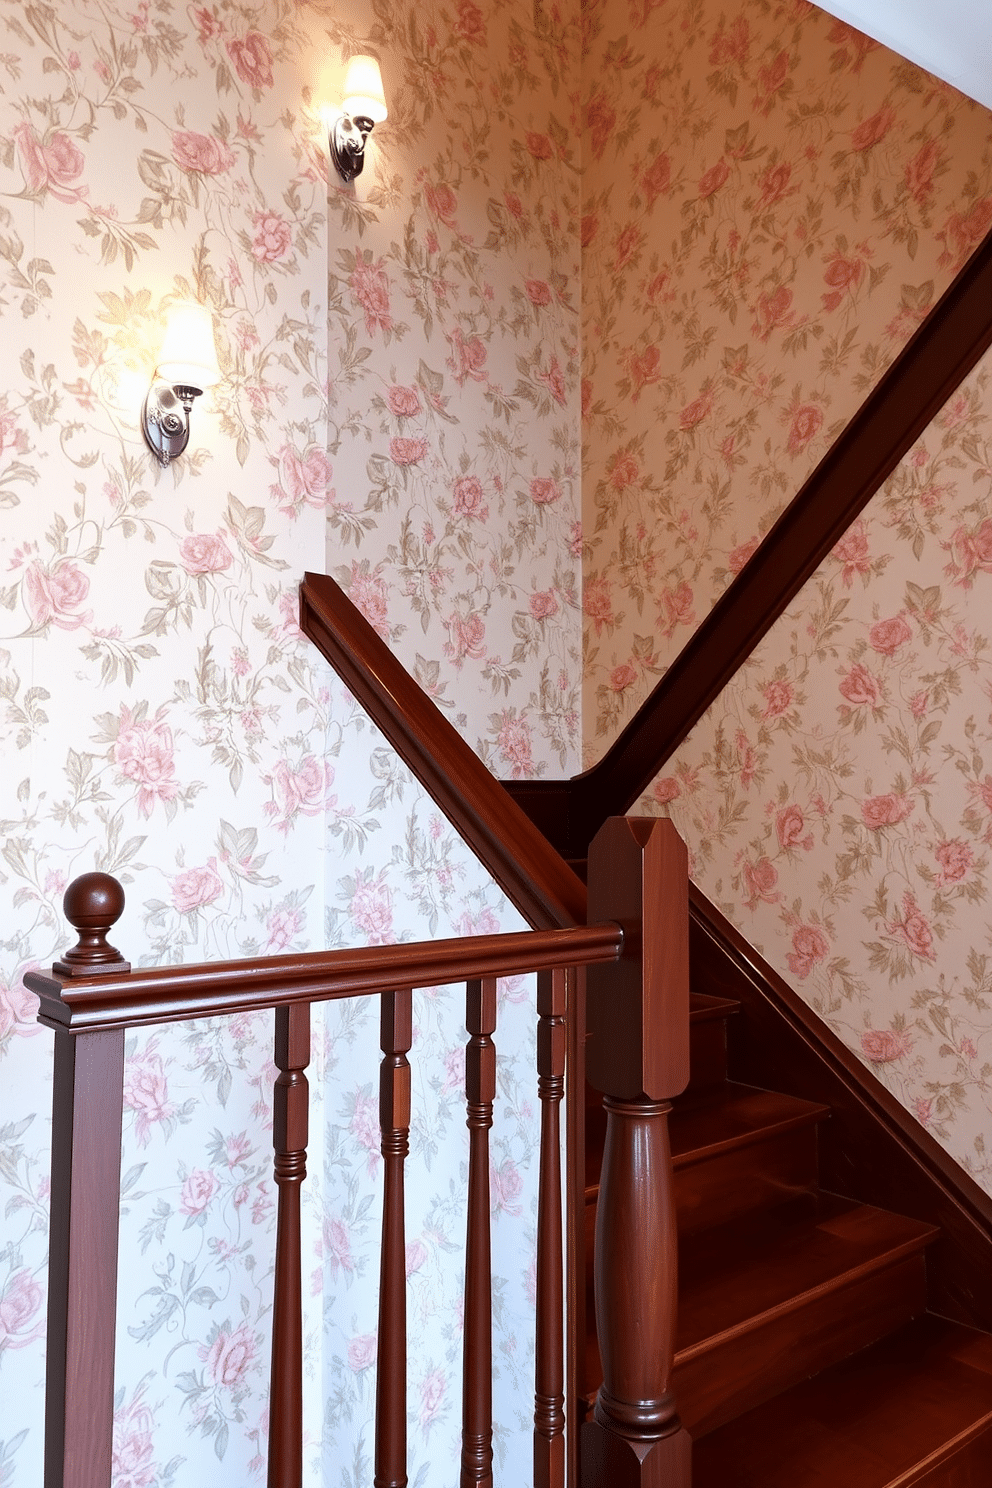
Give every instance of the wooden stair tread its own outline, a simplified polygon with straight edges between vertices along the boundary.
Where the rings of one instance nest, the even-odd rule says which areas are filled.
[[[851,1358],[824,1371],[693,1443],[693,1488],[907,1488],[939,1482],[939,1469],[972,1441],[981,1441],[980,1451],[990,1453],[984,1437],[992,1431],[992,1337],[927,1314]],[[992,1452],[988,1475],[954,1481],[981,1483],[992,1480]]]
[[[813,1295],[842,1290],[855,1280],[922,1249],[938,1235],[936,1228],[906,1217],[868,1206],[839,1200],[824,1213],[796,1220],[789,1216],[774,1235],[769,1224],[742,1241],[729,1225],[721,1246],[686,1247],[690,1253],[681,1263],[676,1363],[718,1347],[732,1335],[766,1325],[773,1314],[794,1311],[813,1300]]]
[[[700,1099],[675,1106],[668,1124],[673,1162],[676,1169],[704,1160],[710,1156],[758,1141],[770,1135],[813,1124],[829,1116],[829,1106],[772,1091],[728,1082]]]
[[[739,1012],[740,1004],[736,999],[699,993],[690,993],[690,1024],[726,1018]]]

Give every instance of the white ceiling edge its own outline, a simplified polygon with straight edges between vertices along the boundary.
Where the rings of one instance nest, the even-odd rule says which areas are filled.
[[[992,2],[986,0],[860,0],[817,0],[818,7],[860,30],[950,84],[992,110]]]

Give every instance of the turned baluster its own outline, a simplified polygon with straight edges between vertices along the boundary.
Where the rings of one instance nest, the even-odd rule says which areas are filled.
[[[539,1017],[537,1040],[538,1084],[541,1118],[536,1285],[537,1300],[536,1337],[534,1459],[534,1488],[563,1488],[565,1477],[564,1345],[560,1108],[563,1097],[566,1049],[565,1017],[568,973],[563,968],[539,974],[537,1002]]]
[[[680,1422],[671,1386],[677,1302],[676,1229],[667,1117],[671,1100],[688,1082],[688,881],[686,849],[669,821],[613,817],[596,836],[589,855],[589,919],[616,919],[626,931],[621,961],[588,969],[587,1080],[604,1095],[607,1130],[597,1210],[595,1265],[596,1320],[603,1375],[592,1419],[583,1426],[581,1442],[581,1488],[690,1488],[692,1443]]]
[[[404,1488],[407,1483],[406,1363],[407,1345],[404,1191],[404,1163],[409,1150],[409,1130],[411,1115],[411,1075],[407,1055],[412,1045],[412,991],[405,990],[381,995],[380,1122],[384,1177],[377,1362],[376,1409],[375,1488]]]
[[[124,1029],[76,1031],[45,1020],[55,1031],[51,1181],[44,1488],[111,1488],[114,1376],[124,1049]],[[64,893],[63,912],[78,933],[78,944],[53,965],[52,974],[27,973],[24,983],[34,991],[55,991],[68,980],[130,971],[130,966],[106,938],[124,909],[124,890],[112,876],[91,872],[76,879]]]
[[[470,1036],[466,1049],[466,1085],[467,1125],[470,1133],[463,1353],[463,1421],[460,1488],[492,1488],[492,1329],[489,1140],[496,1089],[496,1049],[491,1037],[496,1027],[497,995],[494,977],[467,982],[466,1028]]]
[[[303,1468],[303,1355],[301,1221],[301,1187],[305,1178],[308,1135],[308,1082],[304,1072],[310,1060],[310,1004],[297,1003],[276,1009],[274,1061],[280,1072],[275,1082],[273,1116],[274,1177],[278,1188],[278,1203],[270,1387],[268,1488],[301,1488]]]

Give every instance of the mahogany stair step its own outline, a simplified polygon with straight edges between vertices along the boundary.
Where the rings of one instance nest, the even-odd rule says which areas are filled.
[[[933,1227],[907,1217],[824,1195],[815,1214],[770,1216],[744,1233],[730,1225],[698,1247],[690,1242],[682,1246],[674,1387],[683,1421],[693,1434],[709,1430],[815,1372],[868,1345],[926,1310],[925,1248],[940,1233]]]
[[[774,1398],[693,1443],[693,1488],[987,1488],[992,1481],[992,1337],[926,1314],[871,1347]]]

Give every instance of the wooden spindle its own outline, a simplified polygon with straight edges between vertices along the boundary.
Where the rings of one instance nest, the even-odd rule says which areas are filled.
[[[376,1390],[375,1488],[407,1488],[407,1413],[406,1390],[407,1344],[404,1184],[404,1163],[409,1150],[409,1130],[411,1114],[411,1070],[406,1056],[412,1045],[412,991],[404,990],[381,995],[380,1122],[384,1177]]]
[[[46,1373],[45,1488],[111,1488],[113,1415],[124,1050],[124,1029],[75,1033],[58,1029],[55,1034],[50,1222],[48,1323]],[[52,967],[58,980],[130,970],[122,955],[107,943],[106,934],[124,910],[124,890],[109,874],[91,873],[76,879],[65,892],[63,910],[78,934],[78,944]],[[48,978],[29,973],[27,984]]]
[[[557,969],[539,974],[537,1002],[539,1017],[537,1041],[538,1084],[541,1118],[536,1287],[537,1292],[534,1449],[534,1488],[565,1488],[564,1341],[560,1108],[563,1097],[566,1050],[566,970]]]
[[[274,1175],[278,1191],[278,1204],[270,1386],[268,1488],[301,1488],[303,1469],[303,1345],[301,1225],[301,1187],[306,1175],[308,1132],[308,1081],[304,1072],[310,1060],[310,1005],[301,1001],[275,1010],[274,1061],[280,1072],[275,1082],[273,1117]]]
[[[463,1421],[460,1488],[492,1488],[492,1327],[489,1139],[496,1088],[496,1049],[491,1037],[496,1027],[497,994],[495,977],[467,982],[466,1028],[470,1036],[466,1048],[466,1085],[467,1123],[470,1135],[463,1352]]]
[[[596,1322],[604,1377],[592,1418],[581,1430],[581,1488],[690,1488],[691,1440],[680,1422],[672,1389],[677,1287],[677,1240],[667,1120],[671,1100],[688,1083],[688,878],[686,849],[669,821],[614,817],[597,833],[589,855],[589,919],[613,919],[625,926],[625,946],[619,963],[589,969],[587,1015],[587,1079],[605,1098],[607,1132],[597,1210],[595,1265]]]

